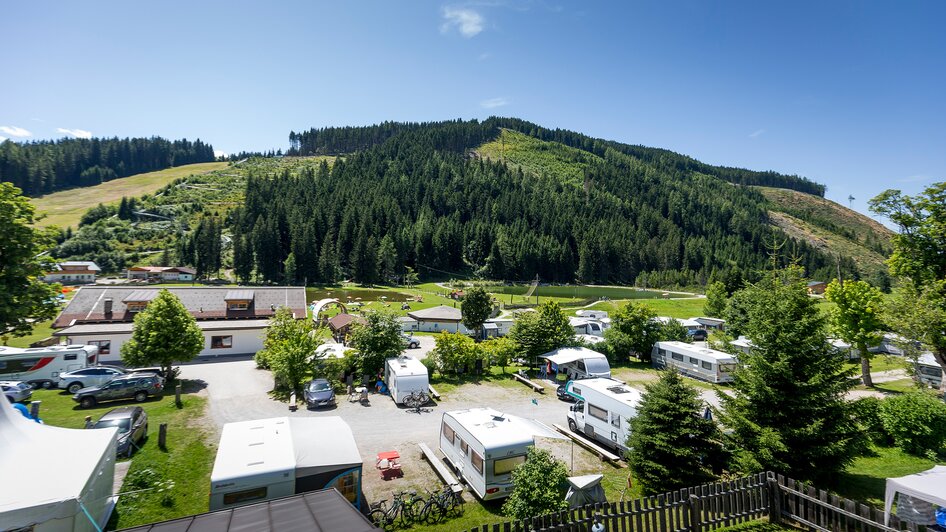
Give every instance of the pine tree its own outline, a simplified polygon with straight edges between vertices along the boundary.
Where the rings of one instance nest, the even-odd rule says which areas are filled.
[[[233,258],[234,274],[241,283],[248,283],[252,274],[254,261],[253,252],[247,235],[240,235],[233,238]]]
[[[297,268],[295,255],[294,253],[290,253],[287,258],[284,262],[284,281],[286,285],[296,285],[296,274]]]
[[[383,282],[392,282],[395,277],[395,271],[397,260],[397,251],[395,247],[394,242],[389,233],[387,234],[381,240],[378,250],[377,258],[378,264],[377,268]]]
[[[631,431],[627,444],[629,449],[627,456],[634,475],[641,484],[645,494],[654,494],[667,492],[712,481],[714,477],[713,464],[719,464],[722,451],[719,432],[713,421],[705,418],[703,413],[706,406],[696,389],[686,383],[680,375],[673,371],[662,371],[658,381],[647,385],[641,401],[637,406],[637,416],[630,420]]]
[[[318,265],[319,275],[321,282],[328,284],[332,284],[336,282],[338,278],[338,261],[335,252],[335,244],[334,234],[330,233],[324,240],[320,251]]]

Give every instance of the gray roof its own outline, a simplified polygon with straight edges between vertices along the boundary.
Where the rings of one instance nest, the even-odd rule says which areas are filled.
[[[61,266],[82,266],[86,267],[89,271],[100,271],[100,269],[94,261],[64,261],[64,262],[57,263]]]
[[[809,281],[807,284],[807,286],[813,286],[823,284],[827,284],[823,281],[819,281],[813,280],[814,281]]]
[[[443,305],[409,312],[407,315],[419,321],[442,321],[459,322],[462,318],[462,313],[460,309]]]
[[[249,291],[253,293],[252,303],[247,310],[229,310],[225,297],[231,292],[238,291],[225,287],[169,287],[164,288],[179,298],[187,310],[198,320],[229,320],[269,318],[280,307],[288,307],[298,319],[306,318],[305,288],[300,287],[255,287]],[[61,328],[79,324],[121,322],[132,322],[136,313],[128,311],[125,302],[129,297],[139,297],[136,292],[157,292],[153,289],[146,289],[124,286],[87,286],[79,289],[54,322],[53,328]],[[105,315],[104,304],[107,298],[112,299],[112,313]]]
[[[224,297],[225,301],[241,300],[246,301],[252,301],[254,298],[254,290],[228,290]]]
[[[123,530],[127,532],[240,532],[244,531],[265,532],[294,532],[302,530],[317,532],[345,531],[350,532],[369,532],[380,531],[336,490],[332,489],[315,491],[249,505],[150,524]]]
[[[149,302],[155,298],[158,294],[158,289],[150,289],[148,290],[136,290],[127,295],[122,301],[125,303],[132,302]]]
[[[75,325],[53,332],[52,336],[65,336],[132,333],[134,322],[113,322],[111,323],[95,323]],[[197,321],[198,327],[204,331],[263,329],[267,328],[269,324],[269,319],[255,319],[251,320],[231,320]]]

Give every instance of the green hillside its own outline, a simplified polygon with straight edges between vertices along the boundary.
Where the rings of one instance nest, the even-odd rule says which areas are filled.
[[[475,148],[474,153],[478,156],[522,168],[526,172],[536,175],[554,176],[564,182],[579,186],[583,185],[585,171],[593,165],[602,162],[601,158],[593,154],[555,142],[548,142],[508,129],[502,129],[498,138]]]

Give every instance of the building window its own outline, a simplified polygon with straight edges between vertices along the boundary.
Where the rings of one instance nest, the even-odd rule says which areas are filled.
[[[588,414],[596,418],[606,422],[608,421],[608,411],[605,409],[596,406],[589,403],[588,406]]]
[[[110,354],[110,340],[100,340],[96,341],[89,341],[88,344],[89,345],[97,346],[99,350],[99,354],[103,355]]]
[[[455,440],[455,431],[448,425],[444,423],[442,426],[442,434],[444,438],[452,444],[454,444]]]
[[[145,309],[148,303],[144,302],[128,302],[127,305],[127,310],[130,312],[139,312]]]
[[[228,310],[247,310],[249,306],[248,302],[244,301],[233,301],[228,303]]]
[[[211,341],[211,348],[213,349],[232,348],[232,336],[212,336]]]
[[[483,475],[483,459],[475,450],[471,454],[471,464],[475,471],[477,471],[481,475]]]
[[[267,494],[267,487],[262,487],[236,492],[228,493],[224,495],[224,505],[231,505],[266,498]]]

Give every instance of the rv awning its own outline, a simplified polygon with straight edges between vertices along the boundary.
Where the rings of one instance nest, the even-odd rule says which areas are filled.
[[[560,365],[570,363],[578,360],[594,358],[607,358],[604,354],[585,348],[560,348],[548,353],[541,355],[540,358],[544,358],[549,360],[556,365]]]
[[[935,466],[931,469],[912,475],[887,479],[886,483],[885,504],[885,524],[889,523],[889,517],[892,504],[897,493],[907,495],[946,508],[946,466]]]

